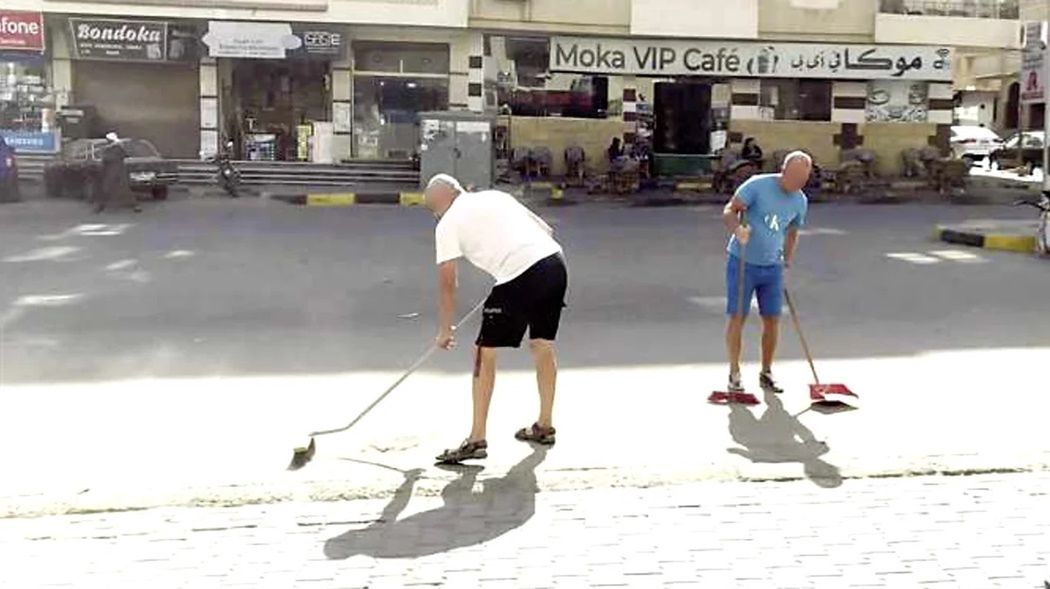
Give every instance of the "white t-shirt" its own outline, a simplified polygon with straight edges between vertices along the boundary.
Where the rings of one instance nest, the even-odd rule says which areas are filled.
[[[552,237],[552,230],[546,223],[511,195],[497,190],[490,190],[473,193],[461,193],[440,220],[435,230],[436,260],[438,264],[464,257],[472,264],[493,276],[497,285],[511,281],[539,261],[562,251],[561,247]]]

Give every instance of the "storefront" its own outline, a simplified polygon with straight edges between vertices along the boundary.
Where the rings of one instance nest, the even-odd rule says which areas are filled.
[[[198,73],[199,55],[196,26],[189,23],[158,21],[68,17],[67,22],[70,56],[73,60],[73,106],[97,112],[97,122],[84,132],[97,137],[113,130],[122,136],[149,140],[165,157],[196,158],[198,150]]]
[[[55,126],[55,102],[49,78],[48,63],[45,57],[46,46],[43,14],[32,12],[19,12],[2,10],[0,14],[0,131],[6,142],[20,153],[43,154],[55,153],[61,141]]]
[[[354,41],[353,102],[353,158],[361,159],[407,160],[411,158],[419,143],[418,112],[447,110],[449,106],[449,80],[450,52],[448,43],[414,43],[371,41]]]
[[[332,63],[345,58],[347,38],[342,29],[322,25],[212,21],[203,40],[211,57],[217,59],[217,139],[233,141],[236,157],[254,161],[332,161],[331,147],[334,128],[332,113]],[[212,140],[202,138],[202,145]]]
[[[497,50],[497,44],[513,47],[509,40],[490,40],[501,86],[508,75],[517,88],[529,84],[531,96],[542,95],[549,104],[558,92],[568,92],[570,102],[588,99],[582,88],[608,87],[608,114],[622,118],[622,134],[628,145],[639,140],[650,142],[656,156],[710,158],[724,147],[737,148],[746,136],[756,136],[768,154],[780,149],[799,148],[810,150],[822,161],[837,163],[842,151],[860,146],[880,150],[880,157],[895,166],[902,148],[946,143],[952,119],[952,49],[947,47],[784,43],[551,36],[545,69],[533,56],[514,59],[512,50]],[[501,91],[501,109],[518,115],[533,115],[518,98],[519,90],[512,93]],[[596,134],[607,134],[607,126],[591,125]],[[537,112],[537,116],[577,116],[563,113]],[[653,124],[640,124],[651,111]],[[552,121],[551,126],[569,127],[567,123]]]

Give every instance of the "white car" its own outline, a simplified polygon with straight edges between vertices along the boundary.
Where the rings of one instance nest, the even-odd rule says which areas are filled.
[[[987,128],[978,126],[952,126],[950,142],[955,157],[966,160],[971,164],[986,159],[993,151],[1003,148],[1003,141],[995,132]]]

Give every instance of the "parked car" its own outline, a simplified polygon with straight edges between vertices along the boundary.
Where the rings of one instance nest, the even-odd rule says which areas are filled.
[[[1015,133],[1007,138],[1003,146],[992,153],[991,158],[992,166],[1001,169],[1027,167],[1029,171],[1043,167],[1043,153],[1045,142],[1045,131],[1026,131],[1022,133]]]
[[[94,191],[98,190],[102,166],[102,152],[110,142],[106,139],[83,139],[72,141],[64,146],[58,158],[45,166],[44,179],[46,192],[51,197],[69,197],[93,201]],[[120,144],[127,152],[126,166],[129,174],[129,183],[133,191],[150,194],[154,200],[166,199],[169,187],[177,178],[177,162],[164,159],[150,142],[142,139],[126,139]]]
[[[951,132],[950,143],[955,157],[965,160],[971,165],[986,158],[994,151],[1002,147],[1003,141],[995,132],[985,127],[975,126],[951,126]]]
[[[0,202],[13,202],[20,199],[19,192],[18,173],[17,162],[14,148],[6,144],[2,137],[0,137]]]

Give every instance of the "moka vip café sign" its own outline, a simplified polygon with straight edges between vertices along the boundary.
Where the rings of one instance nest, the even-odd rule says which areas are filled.
[[[579,37],[552,37],[550,41],[550,71],[613,75],[671,76],[778,77],[783,78],[885,79],[951,81],[953,50],[949,47],[834,44],[766,43]]]

